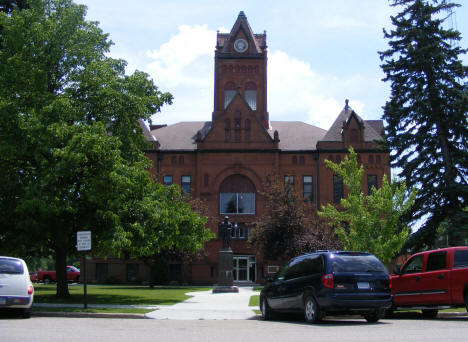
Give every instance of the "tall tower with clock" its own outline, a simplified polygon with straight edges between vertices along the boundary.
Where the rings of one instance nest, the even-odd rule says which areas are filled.
[[[237,95],[247,103],[248,107],[253,113],[257,119],[265,129],[269,129],[269,119],[267,109],[267,56],[266,33],[260,34],[254,34],[250,26],[244,13],[241,11],[230,33],[218,33],[215,54],[214,110],[213,115],[213,121],[216,121],[229,107]]]

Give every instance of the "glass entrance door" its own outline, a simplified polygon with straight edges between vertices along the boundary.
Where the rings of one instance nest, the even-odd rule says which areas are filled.
[[[255,256],[233,256],[233,277],[234,281],[255,282],[256,266],[255,260]]]

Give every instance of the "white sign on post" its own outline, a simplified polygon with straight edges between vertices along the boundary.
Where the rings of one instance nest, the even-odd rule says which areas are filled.
[[[77,251],[87,251],[91,250],[91,231],[78,231],[77,234]]]

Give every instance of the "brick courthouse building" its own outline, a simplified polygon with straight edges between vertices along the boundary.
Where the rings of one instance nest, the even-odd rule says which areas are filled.
[[[270,121],[267,105],[267,49],[266,34],[254,34],[245,15],[241,11],[230,33],[217,33],[215,54],[214,107],[211,122],[198,121],[182,122],[167,126],[163,125],[153,126],[149,130],[143,126],[147,139],[153,143],[154,149],[146,154],[154,162],[151,171],[155,179],[165,184],[179,184],[186,192],[205,201],[209,211],[211,231],[217,233],[219,223],[227,215],[235,228],[232,232],[231,246],[234,254],[234,278],[237,283],[263,283],[262,275],[276,270],[276,263],[265,260],[247,245],[248,235],[254,221],[261,219],[263,206],[260,193],[268,175],[277,174],[289,182],[318,208],[325,203],[337,203],[343,195],[343,183],[325,166],[324,159],[340,162],[346,154],[349,146],[353,146],[365,170],[363,189],[365,194],[371,186],[379,186],[383,175],[390,175],[388,153],[379,152],[374,141],[382,139],[383,125],[382,120],[363,120],[346,104],[331,127],[327,130],[302,122],[294,121]],[[219,238],[206,243],[204,257],[189,265],[171,264],[170,271],[172,280],[198,284],[212,284],[217,282],[217,254],[221,246]],[[148,273],[144,266],[121,261],[128,269],[120,274],[132,272],[137,272],[142,280]]]

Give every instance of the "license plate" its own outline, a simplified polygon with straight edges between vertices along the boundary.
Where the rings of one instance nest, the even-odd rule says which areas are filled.
[[[357,283],[358,289],[369,289],[370,287],[369,283],[367,282],[359,282]]]
[[[4,297],[0,297],[0,305],[1,305],[4,304],[2,305],[6,304],[6,298]]]

